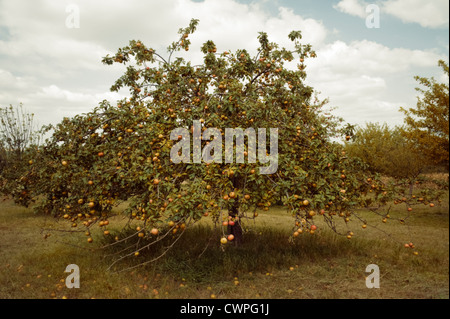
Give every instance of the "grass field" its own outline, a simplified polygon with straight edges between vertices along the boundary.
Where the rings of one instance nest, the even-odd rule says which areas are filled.
[[[249,229],[245,234],[245,242],[241,247],[227,246],[222,250],[219,243],[220,234],[207,220],[187,230],[182,239],[158,262],[142,267],[120,272],[106,271],[112,259],[105,256],[106,251],[98,249],[101,235],[96,236],[94,244],[87,244],[85,235],[66,232],[54,232],[47,239],[43,238],[43,228],[64,228],[63,224],[45,216],[34,215],[31,209],[20,208],[9,201],[0,202],[0,298],[167,298],[171,299],[186,298],[198,299],[221,298],[243,299],[256,298],[280,299],[353,298],[405,298],[410,299],[449,298],[449,228],[448,193],[442,203],[433,208],[416,207],[406,226],[392,219],[383,225],[380,217],[365,215],[371,225],[377,225],[381,230],[371,227],[362,230],[360,221],[351,221],[349,226],[355,234],[351,240],[335,234],[317,219],[318,231],[314,234],[301,234],[292,244],[287,240],[292,233],[293,218],[280,208],[275,207],[267,212],[261,212],[256,220],[249,220],[245,224]],[[380,289],[370,289],[366,288],[366,267],[370,264],[377,264],[380,269]],[[69,264],[79,265],[81,288],[70,289],[65,286],[65,279],[69,274],[64,271]],[[147,258],[156,257],[156,249],[116,264],[123,269]],[[414,242],[416,249],[403,248],[403,243]]]

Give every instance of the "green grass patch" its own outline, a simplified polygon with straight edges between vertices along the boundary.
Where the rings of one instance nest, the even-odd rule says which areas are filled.
[[[135,243],[130,240],[105,249],[98,248],[113,239],[119,228],[110,227],[112,235],[105,237],[99,231],[93,234],[94,244],[88,244],[83,233],[71,232],[71,227],[50,217],[34,214],[31,209],[20,208],[8,201],[2,202],[0,208],[0,298],[210,298],[212,294],[220,298],[421,298],[449,298],[449,264],[448,197],[433,209],[416,206],[404,226],[396,218],[404,214],[403,207],[394,207],[390,213],[392,217],[384,224],[381,217],[361,212],[361,217],[377,227],[361,228],[362,221],[352,218],[342,231],[352,230],[355,236],[350,240],[331,231],[320,218],[314,218],[319,230],[314,234],[305,233],[290,241],[295,220],[281,208],[275,206],[267,212],[261,212],[257,220],[244,220],[244,243],[240,246],[220,245],[221,230],[216,228],[208,218],[187,229],[179,241],[156,262],[137,267],[140,263],[159,257],[172,242],[170,237],[144,250],[136,257],[132,255],[121,260],[108,269],[117,258],[127,253],[133,253]],[[78,264],[81,274],[81,289],[70,289],[65,286],[65,267],[70,264]],[[378,264],[381,272],[381,289],[369,289],[365,286],[366,268],[370,264]],[[403,248],[404,243],[414,242],[415,249]],[[111,219],[112,226],[114,219],[122,226],[125,222],[118,216]],[[45,233],[52,233],[50,237],[43,239]],[[126,247],[133,247],[123,253]]]

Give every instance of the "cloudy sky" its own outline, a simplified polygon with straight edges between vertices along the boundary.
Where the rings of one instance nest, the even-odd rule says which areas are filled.
[[[114,102],[123,96],[108,90],[124,68],[106,66],[101,63],[101,58],[128,44],[131,39],[139,40],[164,54],[167,46],[176,39],[178,29],[187,26],[191,18],[200,18],[200,24],[192,40],[188,58],[198,59],[200,45],[211,38],[216,44],[219,52],[244,48],[251,50],[257,49],[257,32],[266,31],[270,40],[290,48],[287,36],[291,30],[301,30],[304,42],[312,44],[319,57],[307,60],[308,84],[320,92],[320,97],[329,99],[329,107],[335,108],[334,112],[350,123],[363,125],[367,122],[384,122],[390,125],[403,124],[403,115],[398,111],[401,106],[408,107],[415,106],[417,93],[414,75],[433,76],[442,81],[446,81],[437,65],[439,59],[449,60],[449,0],[273,0],[168,0],[162,1],[144,0],[64,0],[0,0],[0,107],[22,103],[27,111],[34,114],[39,124],[57,123],[64,117],[90,111],[103,99]],[[379,11],[379,26],[376,18]]]

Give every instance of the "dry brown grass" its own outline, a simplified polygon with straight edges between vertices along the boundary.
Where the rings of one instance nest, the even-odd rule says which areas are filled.
[[[246,243],[241,248],[229,247],[222,251],[218,242],[220,235],[210,228],[211,223],[207,220],[188,231],[185,238],[164,258],[157,264],[124,272],[114,273],[105,271],[111,260],[103,258],[104,252],[87,243],[85,235],[64,232],[56,233],[44,240],[41,231],[42,227],[67,228],[51,218],[34,215],[30,209],[19,208],[8,201],[0,203],[0,298],[139,298],[208,299],[213,294],[220,298],[244,299],[255,298],[282,299],[353,298],[445,298],[449,298],[449,223],[448,192],[446,199],[434,209],[426,207],[415,209],[407,226],[402,226],[393,220],[385,224],[381,223],[378,216],[364,215],[370,224],[378,225],[379,229],[369,227],[363,231],[360,221],[352,220],[348,226],[356,233],[351,240],[335,235],[318,219],[319,230],[315,235],[303,234],[292,245],[288,241],[294,221],[283,209],[275,207],[267,212],[261,212],[257,219],[246,223],[249,229],[245,236]],[[81,289],[69,289],[65,287],[65,267],[72,263],[79,265],[81,272]],[[381,289],[369,289],[365,287],[366,266],[373,263],[379,265],[381,272]],[[402,248],[403,242],[414,241],[419,256],[412,255],[414,250]],[[138,258],[150,258],[154,252],[149,252]],[[204,250],[211,236],[216,239]],[[128,260],[125,265],[133,265],[138,260]],[[96,234],[97,243],[101,235]]]

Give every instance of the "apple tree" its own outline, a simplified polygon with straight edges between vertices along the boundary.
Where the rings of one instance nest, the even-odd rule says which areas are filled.
[[[415,88],[420,94],[416,107],[407,109],[399,108],[405,115],[405,128],[402,133],[412,141],[416,152],[422,153],[429,164],[434,165],[442,165],[448,172],[449,166],[449,89],[448,82],[440,83],[435,79],[416,76],[415,80],[419,82],[424,88]],[[448,63],[441,60],[437,63],[442,69],[444,74],[448,79],[449,71]]]
[[[42,138],[43,130],[39,130],[34,120],[34,114],[29,113],[24,109],[22,103],[18,106],[12,106],[0,108],[0,194],[12,194],[17,203],[27,206],[31,199],[25,179],[23,176],[27,172],[28,166],[32,164],[35,152]]]
[[[306,59],[317,57],[310,45],[301,43],[301,32],[295,31],[288,34],[294,49],[289,50],[269,41],[268,35],[262,32],[258,34],[259,47],[254,55],[245,49],[220,52],[212,40],[202,44],[203,63],[195,65],[176,54],[180,51],[188,51],[198,20],[192,20],[188,27],[180,29],[178,39],[169,46],[166,55],[135,39],[114,54],[103,58],[105,65],[124,64],[124,74],[110,87],[114,92],[128,87],[130,97],[113,103],[104,101],[89,113],[67,118],[55,126],[53,135],[41,148],[25,177],[32,188],[32,197],[39,198],[37,209],[69,221],[75,229],[86,231],[88,242],[92,242],[91,231],[99,226],[106,236],[114,236],[108,229],[113,221],[113,208],[120,204],[121,213],[138,225],[131,236],[115,238],[117,243],[135,236],[141,243],[133,246],[122,257],[138,255],[139,251],[170,235],[177,241],[187,228],[203,218],[211,218],[223,228],[222,244],[241,243],[244,237],[242,223],[257,216],[258,210],[267,210],[276,203],[282,203],[293,217],[293,238],[303,232],[314,233],[317,229],[315,219],[322,218],[333,229],[351,238],[351,229],[339,230],[337,224],[346,225],[357,209],[387,203],[393,196],[377,176],[368,172],[364,163],[347,155],[342,145],[332,141],[331,137],[341,133],[339,120],[323,111],[324,102],[315,97],[313,88],[305,85]],[[226,137],[231,132],[231,141]]]
[[[397,186],[397,192],[401,192],[403,187],[405,195],[411,199],[416,192],[417,198],[429,198],[429,201],[440,198],[445,187],[440,180],[427,177],[424,173],[429,167],[429,163],[425,154],[419,152],[414,141],[405,136],[405,128],[400,126],[390,127],[386,124],[372,123],[367,123],[365,127],[356,127],[350,139],[346,141],[345,148],[349,156],[360,158],[364,162],[368,165],[368,171],[374,174],[378,173],[382,175],[386,178],[391,178]],[[433,187],[425,187],[421,185],[427,185]]]

